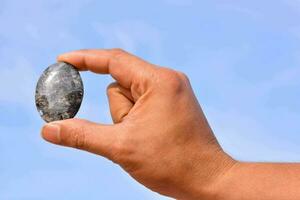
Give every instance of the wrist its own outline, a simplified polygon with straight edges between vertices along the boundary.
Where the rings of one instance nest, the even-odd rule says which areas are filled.
[[[205,198],[203,199],[212,200],[223,200],[224,198],[223,193],[223,189],[225,186],[227,182],[225,180],[234,173],[236,167],[237,168],[240,164],[240,162],[235,160],[225,153],[224,154],[222,158],[221,158],[217,164],[220,167],[216,167],[216,168],[212,177],[210,181],[203,187],[202,192],[202,193]]]
[[[211,200],[237,200],[241,199],[241,195],[242,195],[239,191],[239,185],[237,180],[240,180],[240,173],[241,175],[243,170],[244,172],[247,164],[239,161],[234,161],[234,163],[223,172],[213,183],[208,191],[209,196],[210,195],[208,199]]]
[[[192,175],[194,176],[190,179],[190,183],[187,187],[186,192],[187,196],[178,199],[182,200],[197,200],[201,199],[214,200],[219,200],[220,195],[223,191],[223,186],[225,182],[224,179],[226,179],[234,168],[239,165],[239,162],[235,160],[221,150],[217,150],[219,151],[215,152],[206,159],[206,166],[204,167],[202,166],[198,168],[197,172]],[[199,161],[204,163],[203,158]]]

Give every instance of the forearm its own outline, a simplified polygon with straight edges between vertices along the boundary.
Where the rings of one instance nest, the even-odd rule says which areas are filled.
[[[300,192],[299,188],[300,184],[300,164],[290,164],[260,163],[237,163],[234,167],[229,170],[215,187],[216,191],[215,199],[218,200],[300,200]]]

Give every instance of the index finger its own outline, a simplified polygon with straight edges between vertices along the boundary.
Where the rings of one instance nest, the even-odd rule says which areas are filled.
[[[143,60],[120,49],[90,49],[86,50],[79,50],[66,53],[62,54],[58,56],[58,61],[66,62],[73,65],[80,70],[88,70],[96,73],[105,74],[109,74],[120,83],[123,87],[130,88],[133,81],[144,80],[151,76],[152,73],[155,68],[155,66]]]

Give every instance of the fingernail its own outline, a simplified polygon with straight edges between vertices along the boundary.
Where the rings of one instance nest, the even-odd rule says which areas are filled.
[[[51,124],[47,124],[43,127],[42,132],[42,137],[47,141],[55,144],[59,144],[60,142],[60,126],[57,124],[49,123]]]

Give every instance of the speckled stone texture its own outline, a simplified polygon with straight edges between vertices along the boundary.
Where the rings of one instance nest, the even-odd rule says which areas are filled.
[[[71,65],[63,62],[59,62],[52,65],[47,68],[41,76],[37,84],[35,98],[37,108],[41,116],[46,122],[50,122],[54,121],[67,119],[72,118],[76,115],[81,105],[84,91],[83,86],[82,80],[78,71]]]

